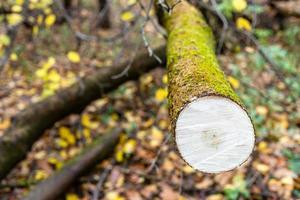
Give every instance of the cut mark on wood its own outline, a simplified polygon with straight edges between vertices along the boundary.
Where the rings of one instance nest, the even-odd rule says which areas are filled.
[[[176,136],[176,142],[180,153],[185,161],[194,168],[204,172],[213,173],[217,173],[234,169],[247,160],[253,150],[255,138],[253,126],[249,117],[245,111],[241,106],[227,98],[216,96],[208,96],[206,97],[198,98],[187,105],[181,112],[177,120],[175,132]]]

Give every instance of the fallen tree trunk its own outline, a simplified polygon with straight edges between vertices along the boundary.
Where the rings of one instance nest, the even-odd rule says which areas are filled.
[[[72,184],[72,183],[96,164],[105,159],[114,149],[119,140],[121,130],[117,128],[112,133],[108,133],[98,139],[89,146],[84,149],[81,154],[77,156],[66,164],[63,168],[55,173],[50,177],[36,186],[34,188],[28,195],[24,200],[50,200],[59,198]]]
[[[186,1],[166,0],[167,6],[158,7],[157,12],[161,22],[166,29],[168,34],[167,47],[167,60],[169,87],[169,111],[172,128],[179,151],[184,160],[193,167],[204,172],[214,173],[231,170],[246,161],[254,147],[254,131],[252,123],[239,98],[227,81],[224,74],[219,67],[217,59],[214,52],[215,46],[215,42],[210,28],[206,23],[204,18],[200,12],[193,6]],[[166,7],[173,8],[168,13]]]
[[[4,178],[18,162],[23,159],[31,148],[33,144],[43,133],[46,129],[51,127],[57,121],[62,119],[72,113],[79,112],[94,100],[111,91],[126,81],[137,79],[139,75],[155,68],[158,64],[155,58],[151,57],[150,58],[146,52],[137,55],[133,62],[129,61],[114,67],[105,67],[100,69],[93,74],[84,78],[80,81],[69,88],[60,91],[54,96],[52,96],[38,103],[32,105],[17,115],[13,120],[13,126],[6,131],[0,139],[0,180]],[[160,47],[154,50],[155,54],[162,58],[163,62],[165,59],[165,47]],[[123,73],[125,69],[128,69],[127,73],[128,74],[115,79],[111,78],[117,75]]]
[[[282,15],[291,16],[300,17],[300,0],[297,0],[293,1],[276,1],[272,2],[272,3],[280,13],[284,14]]]

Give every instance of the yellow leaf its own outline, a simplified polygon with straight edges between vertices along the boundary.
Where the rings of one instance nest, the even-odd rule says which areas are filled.
[[[53,57],[49,57],[47,61],[48,62],[43,63],[42,68],[47,69],[51,68],[56,62],[55,58]]]
[[[10,126],[11,122],[10,119],[6,119],[0,122],[0,130],[2,130],[6,129]]]
[[[160,120],[158,125],[160,129],[167,129],[169,124],[168,125],[168,121],[166,120],[162,120],[164,119]]]
[[[196,169],[194,169],[188,165],[186,163],[185,165],[182,169],[186,174],[190,174],[196,171],[194,170]]]
[[[15,4],[18,5],[23,5],[24,1],[25,0],[15,0]]]
[[[240,84],[240,82],[238,80],[231,76],[230,77],[229,75],[228,80],[234,89],[235,89],[239,88]]]
[[[83,114],[81,118],[81,124],[84,126],[89,128],[91,126],[91,122],[90,117],[88,114]]]
[[[65,127],[60,127],[59,130],[59,136],[63,139],[69,143],[67,144],[74,145],[76,141],[75,137],[71,132],[69,128]]]
[[[69,51],[71,52],[68,52],[67,56],[70,61],[74,63],[79,63],[80,61],[80,56],[77,52],[73,51]]]
[[[37,170],[34,177],[36,181],[37,180],[38,181],[46,179],[48,176],[48,175],[45,171],[41,170]]]
[[[246,9],[247,5],[247,1],[245,0],[232,0],[232,5],[235,11],[237,12],[241,12]]]
[[[123,151],[124,153],[131,154],[133,153],[136,147],[136,140],[132,139],[130,139],[124,144]]]
[[[17,61],[18,59],[18,55],[16,53],[12,53],[10,56],[10,60],[13,61]]]
[[[51,27],[55,22],[56,20],[56,16],[53,14],[49,14],[51,15],[47,15],[45,19],[45,24],[47,27]]]
[[[167,89],[162,88],[158,88],[160,89],[156,90],[155,97],[156,100],[160,102],[166,99],[166,98],[168,94]]]
[[[162,131],[155,127],[154,126],[151,130],[151,137],[150,146],[154,147],[158,147],[161,144],[164,137]]]
[[[270,169],[270,167],[269,166],[258,162],[254,162],[253,165],[254,168],[261,173],[265,175]]]
[[[85,138],[86,139],[90,139],[91,138],[91,134],[90,129],[84,128],[83,133],[83,134]]]
[[[209,195],[207,198],[207,200],[224,200],[225,199],[222,194],[211,194],[213,195]]]
[[[39,27],[37,26],[33,26],[32,30],[32,34],[35,35],[37,35],[39,31]]]
[[[79,198],[76,194],[72,193],[68,193],[66,196],[66,200],[79,200]]]
[[[9,36],[5,34],[1,34],[0,37],[0,46],[3,45],[4,46],[8,46],[9,45],[11,41]]]
[[[123,162],[124,158],[124,156],[123,151],[119,150],[118,150],[115,155],[115,158],[117,162]]]
[[[132,12],[128,11],[124,12],[121,14],[121,19],[124,21],[129,22],[133,20],[134,18],[134,14]]]
[[[57,170],[62,168],[63,164],[63,163],[56,159],[57,158],[51,157],[49,158],[48,159],[48,163],[52,165],[54,165]]]
[[[54,69],[50,71],[47,77],[47,80],[50,81],[57,83],[61,80],[61,77],[56,70],[55,71]]]
[[[82,114],[81,120],[81,124],[87,128],[89,128],[94,129],[98,127],[98,123],[96,122],[92,122],[90,118],[90,115],[86,114]]]
[[[43,8],[45,9],[43,10],[46,15],[48,15],[52,13],[52,9],[48,7],[47,8]]]
[[[264,141],[263,141],[259,143],[257,148],[259,152],[264,153],[269,153],[270,151],[270,149],[268,147],[268,143]]]
[[[19,5],[13,5],[11,9],[13,11],[11,12],[15,12],[18,13],[22,11],[22,7]]]
[[[250,23],[247,19],[242,17],[238,17],[236,21],[236,27],[239,29],[244,30],[251,31],[252,28]]]
[[[60,147],[60,148],[64,148],[68,147],[68,143],[64,140],[59,138],[55,140],[56,145]]]
[[[64,160],[66,160],[68,157],[66,150],[61,150],[59,153],[60,157]]]
[[[268,108],[264,106],[257,106],[256,108],[256,112],[261,115],[266,116],[266,115],[268,112]]]
[[[47,89],[44,89],[41,96],[45,98],[46,97],[54,95],[55,91]]]
[[[136,0],[128,0],[127,3],[128,6],[136,4]]]
[[[42,68],[43,69],[38,69],[35,73],[35,74],[38,78],[42,78],[46,76],[47,74],[47,70],[46,70]]]
[[[52,91],[53,93],[59,89],[60,88],[60,84],[57,82],[48,82],[50,83],[46,83],[44,90],[45,89]]]
[[[286,177],[281,178],[281,180],[280,180],[282,184],[287,185],[292,185],[293,186],[294,185],[294,181],[292,177],[288,176]]]
[[[121,196],[116,192],[114,191],[110,191],[112,192],[108,192],[105,197],[105,199],[110,200],[125,200],[125,198]]]
[[[14,26],[22,22],[23,20],[23,19],[22,15],[15,13],[11,13],[13,14],[8,14],[7,17],[7,21],[10,26]]]
[[[43,23],[43,15],[38,15],[37,20],[37,24],[40,25]]]
[[[167,84],[168,82],[168,77],[165,73],[165,76],[164,74],[162,80],[164,84]]]
[[[40,151],[36,153],[35,152],[34,157],[35,159],[40,160],[45,158],[47,154],[46,155],[46,151]]]

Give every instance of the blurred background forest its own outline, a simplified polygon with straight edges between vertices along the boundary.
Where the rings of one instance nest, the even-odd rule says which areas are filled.
[[[167,99],[167,77],[164,65],[145,74],[135,81],[129,81],[91,104],[79,114],[73,114],[58,122],[37,141],[27,156],[0,184],[0,199],[20,199],[40,182],[46,179],[93,141],[98,136],[109,132],[116,127],[122,128],[121,138],[112,155],[79,178],[60,198],[69,200],[92,199],[122,200],[157,199],[171,200],[200,199],[216,200],[227,199],[300,199],[300,41],[300,1],[242,0],[193,0],[192,2],[203,12],[214,32],[217,43],[217,52],[220,64],[227,75],[229,81],[244,102],[255,125],[257,137],[255,151],[247,162],[236,170],[215,175],[198,172],[187,166],[178,154],[169,130]],[[58,90],[68,87],[105,66],[115,66],[126,60],[132,61],[139,52],[146,49],[149,55],[160,61],[159,57],[151,52],[156,47],[165,43],[164,31],[158,24],[154,10],[153,1],[131,0],[1,0],[0,8],[0,139],[9,127],[13,126],[12,117],[25,108],[56,94]],[[123,72],[115,75],[114,80],[126,75],[126,67]]]

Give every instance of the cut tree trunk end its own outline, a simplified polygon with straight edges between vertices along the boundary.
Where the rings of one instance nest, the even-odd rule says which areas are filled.
[[[240,165],[247,160],[253,149],[255,138],[253,125],[240,100],[227,81],[224,74],[219,67],[217,59],[214,52],[215,44],[213,36],[210,28],[206,23],[201,13],[194,7],[185,1],[179,3],[175,0],[167,0],[169,7],[173,7],[172,11],[168,13],[159,8],[158,15],[168,33],[167,50],[167,58],[169,85],[169,105],[171,125],[179,151],[184,160],[192,167],[201,171],[211,173],[216,173],[230,170]]]

